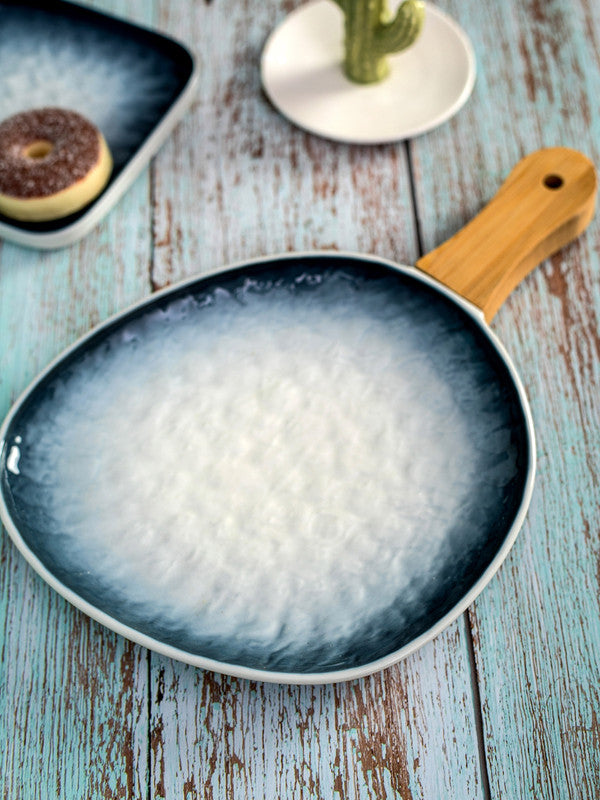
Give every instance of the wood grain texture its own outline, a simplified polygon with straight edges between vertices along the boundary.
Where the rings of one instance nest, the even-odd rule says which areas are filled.
[[[510,558],[469,611],[439,637],[399,665],[367,679],[336,686],[292,687],[252,683],[200,671],[143,650],[93,623],[62,600],[31,571],[4,534],[0,542],[0,734],[0,798],[48,798],[286,798],[436,800],[443,797],[596,800],[600,778],[600,525],[598,456],[600,449],[600,226],[596,219],[585,236],[535,271],[505,302],[493,324],[517,364],[531,401],[538,437],[538,475],[532,509]],[[261,92],[257,61],[267,35],[299,3],[294,0],[153,0],[97,0],[92,5],[156,26],[195,47],[202,75],[194,105],[153,162],[108,217],[81,244],[44,254],[0,242],[0,410],[3,415],[21,390],[64,347],[99,321],[159,287],[242,259],[297,249],[362,250],[409,264],[455,232],[487,202],[519,158],[539,146],[578,147],[600,165],[600,17],[594,0],[531,0],[484,4],[476,0],[446,0],[440,6],[463,25],[475,45],[479,73],[473,96],[454,120],[408,143],[368,148],[334,144],[298,131],[271,107]]]
[[[262,45],[274,25],[284,18],[290,7],[237,2],[233,21],[231,4],[219,2],[185,12],[179,4],[162,3],[160,26],[195,43],[202,75],[197,103],[156,159],[154,187],[155,241],[153,280],[157,289],[190,275],[251,257],[292,250],[335,249],[368,252],[412,263],[418,254],[406,149],[396,145],[375,148],[336,146],[295,129],[275,112],[261,93],[258,66]],[[436,796],[482,797],[481,790],[468,641],[459,623],[421,655],[371,681],[359,681],[350,689],[254,686],[244,682],[202,674],[178,664],[151,657],[156,685],[152,710],[152,786],[157,797],[414,798]],[[446,756],[439,759],[438,742],[445,742]],[[440,671],[452,675],[453,683],[440,679]]]
[[[584,232],[594,215],[598,185],[595,167],[591,161],[579,151],[562,147],[538,149],[524,156],[511,171],[495,194],[479,213],[448,240],[417,260],[418,267],[477,306],[489,322],[512,291],[539,264],[572,242]]]
[[[153,796],[163,798],[311,798],[322,800],[329,798],[423,798],[445,796],[450,789],[462,797],[481,798],[477,749],[473,747],[472,690],[464,678],[464,648],[460,622],[405,663],[363,680],[332,686],[300,687],[253,683],[201,672],[153,655],[152,751]]]
[[[594,798],[598,796],[600,754],[598,737],[600,634],[598,549],[600,526],[597,461],[600,449],[599,362],[599,226],[597,216],[586,235],[543,265],[520,285],[498,313],[493,326],[515,359],[530,398],[538,439],[538,472],[532,508],[517,544],[504,567],[471,609],[479,691],[481,695],[487,772],[492,797],[547,798]],[[479,68],[478,84],[470,104],[451,124],[413,143],[420,224],[427,249],[469,219],[485,199],[485,186],[494,191],[519,157],[540,146],[564,145],[578,148],[599,165],[600,129],[597,102],[600,74],[597,46],[600,20],[596,9],[586,2],[545,4],[534,2],[485,6],[475,2],[454,4],[452,9],[474,36]],[[438,165],[435,176],[426,169],[433,161]]]
[[[3,532],[0,544],[0,796],[5,800],[47,800],[51,798],[143,798],[147,796],[149,752],[148,733],[148,668],[146,652],[98,625],[74,609],[38,578]],[[101,320],[149,292],[149,263],[151,255],[149,174],[142,176],[103,223],[81,242],[58,252],[40,252],[0,241],[0,416],[4,416],[17,396],[52,358]],[[133,9],[144,15],[144,3],[127,3]]]
[[[144,797],[147,781],[147,664],[145,652],[90,621],[52,591],[32,571],[4,534],[0,543],[1,632],[0,713],[10,746],[0,749],[0,796],[8,798],[89,797]],[[131,232],[118,212],[81,244],[59,253],[43,254],[6,244],[2,246],[2,291],[0,295],[0,341],[7,344],[2,351],[2,409],[5,414],[10,402],[48,361],[91,326],[148,291],[148,254],[123,270],[122,255],[128,247]],[[147,186],[142,180],[130,191],[119,212],[129,211],[134,216],[145,209],[147,231],[149,227]]]
[[[390,255],[400,242],[404,247],[404,258],[411,264],[417,255],[405,150],[395,146],[372,148],[337,147],[297,130],[277,114],[262,95],[258,67],[263,42],[275,23],[286,16],[276,5],[259,7],[250,2],[237,3],[235,20],[232,24],[230,4],[194,5],[192,14],[185,14],[178,4],[166,4],[161,20],[163,27],[194,42],[199,55],[201,78],[197,102],[155,161],[155,227],[154,282],[158,288],[184,277],[242,260],[278,252],[341,248]],[[382,214],[382,203],[391,213]]]
[[[32,571],[4,534],[0,543],[2,652],[0,680],[1,718],[9,735],[10,747],[0,749],[0,796],[10,798],[85,797],[144,797],[146,784],[147,746],[147,665],[145,652],[91,622],[54,593]],[[122,253],[127,249],[131,232],[119,214],[112,214],[101,228],[77,246],[55,254],[41,254],[6,244],[2,246],[2,291],[0,295],[0,340],[8,345],[2,349],[2,409],[5,414],[10,402],[48,361],[96,322],[143,295],[148,285],[147,252],[139,268],[123,270]],[[149,230],[147,187],[142,180],[130,192],[123,206],[134,216],[144,209]]]

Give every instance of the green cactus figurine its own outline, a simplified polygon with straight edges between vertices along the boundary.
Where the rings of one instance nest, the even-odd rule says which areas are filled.
[[[424,20],[425,10],[423,0],[406,0],[400,6],[393,20],[387,5],[387,0],[334,0],[345,14],[345,48],[344,71],[349,79],[358,83],[373,83],[383,80],[389,72],[389,66],[386,56],[403,50],[412,44],[420,34]]]

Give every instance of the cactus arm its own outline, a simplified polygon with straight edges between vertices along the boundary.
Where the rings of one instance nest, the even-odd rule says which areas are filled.
[[[425,15],[424,3],[420,0],[405,0],[399,8],[395,17],[391,22],[379,25],[374,33],[373,40],[373,46],[377,53],[383,55],[390,53],[397,53],[411,45],[416,39],[421,31]],[[345,0],[333,0],[342,4]]]
[[[354,82],[366,84],[380,81],[388,75],[389,69],[386,56],[391,53],[398,52],[410,46],[417,38],[422,28],[425,12],[423,0],[404,0],[393,19],[389,13],[387,0],[332,0],[344,11],[345,23],[344,70],[347,77]]]

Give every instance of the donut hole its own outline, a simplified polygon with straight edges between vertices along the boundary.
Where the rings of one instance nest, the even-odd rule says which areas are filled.
[[[38,160],[45,158],[53,151],[54,147],[53,143],[47,140],[41,140],[41,139],[33,142],[26,146],[23,151],[23,155],[27,158]]]

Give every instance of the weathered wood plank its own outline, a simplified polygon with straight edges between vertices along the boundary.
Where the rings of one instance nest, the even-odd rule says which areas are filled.
[[[32,571],[4,534],[0,543],[2,652],[0,694],[4,724],[10,733],[10,747],[1,751],[0,783],[7,797],[45,798],[52,796],[138,797],[145,797],[147,754],[146,652],[91,622],[53,592]],[[149,229],[147,178],[140,180],[115,212],[86,240],[62,252],[42,254],[4,243],[1,247],[0,340],[8,345],[2,350],[2,413],[6,413],[10,402],[51,358],[97,322],[145,293],[148,286],[148,251],[138,243],[129,220],[145,215]]]
[[[146,651],[111,633],[75,610],[34,574],[3,532],[0,542],[0,715],[3,745],[0,749],[0,797],[45,800],[49,798],[146,798],[148,775],[148,667]],[[54,356],[101,320],[149,292],[150,234],[149,172],[145,173],[101,225],[80,243],[60,251],[40,252],[0,241],[0,415],[5,415],[12,401]],[[139,19],[152,20],[152,9],[140,2],[130,2],[124,10],[121,3],[102,3],[104,10],[137,11]]]
[[[285,11],[274,4],[259,8],[251,2],[236,3],[235,19],[226,3],[186,5],[163,3],[161,27],[194,43],[199,57],[201,76],[197,102],[156,159],[154,279],[157,287],[229,263],[272,253],[330,248],[366,251],[389,257],[400,253],[410,264],[417,254],[404,147],[395,145],[372,148],[338,146],[302,132],[281,117],[263,97],[260,84],[259,62],[262,45],[271,28],[285,17]]]
[[[583,240],[540,268],[507,302],[493,324],[517,362],[530,396],[539,439],[539,472],[532,510],[510,559],[470,611],[469,632],[464,618],[404,663],[370,679],[333,687],[278,687],[213,676],[149,653],[100,628],[71,608],[37,578],[3,535],[0,545],[1,629],[0,712],[9,745],[0,752],[0,797],[112,797],[471,798],[492,797],[594,798],[600,783],[599,684],[600,643],[598,463],[599,397],[600,236],[597,222]],[[410,264],[419,254],[406,153],[412,157],[420,235],[427,250],[473,216],[521,155],[542,144],[578,146],[599,163],[600,21],[592,0],[487,4],[450,0],[443,5],[472,35],[480,70],[473,98],[453,121],[409,144],[370,148],[335,145],[304,134],[282,119],[261,96],[257,65],[264,38],[296,3],[211,2],[118,3],[102,0],[94,5],[153,23],[195,45],[203,71],[196,105],[155,161],[154,179],[144,174],[103,224],[78,246],[46,255],[0,243],[0,407],[1,413],[50,358],[96,322],[156,287],[236,260],[279,251],[334,247],[375,253]],[[480,775],[476,701],[481,699],[485,775]],[[475,644],[476,675],[470,669],[470,634]]]
[[[186,5],[164,2],[161,6],[160,27],[194,43],[200,59],[201,79],[197,102],[157,159],[154,185],[155,243],[153,278],[156,287],[239,260],[283,251],[332,248],[370,252],[410,263],[418,256],[406,149],[402,144],[371,148],[336,145],[301,132],[277,114],[261,94],[258,64],[265,37],[290,9],[289,4],[223,3]],[[365,681],[338,687],[280,687],[258,685],[203,673],[152,655],[152,788],[157,797],[299,798],[482,797],[468,642],[461,621],[437,641],[400,666]]]
[[[462,798],[482,797],[477,753],[470,719],[473,702],[471,687],[464,679],[464,648],[460,622],[406,662],[367,679],[334,686],[300,687],[253,683],[201,672],[153,655],[152,672],[155,688],[152,709],[153,796],[160,798],[281,798],[345,798],[373,800],[384,797],[410,799],[446,796],[450,786]]]
[[[538,269],[509,299],[492,324],[516,361],[529,394],[538,435],[538,476],[531,511],[511,557],[471,610],[483,719],[486,762],[493,797],[546,798],[595,798],[600,784],[600,738],[598,734],[600,638],[598,539],[600,524],[598,489],[600,349],[598,339],[599,300],[599,224],[596,220],[584,238]],[[479,66],[478,84],[470,103],[453,122],[412,144],[419,181],[416,190],[425,248],[431,248],[472,216],[520,156],[542,145],[576,146],[599,164],[600,123],[597,100],[600,83],[598,52],[600,20],[591,1],[575,3],[504,3],[485,7],[476,2],[448,3],[449,9],[473,35]],[[427,167],[435,162],[435,174]]]

